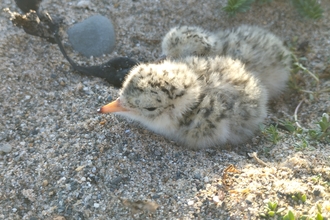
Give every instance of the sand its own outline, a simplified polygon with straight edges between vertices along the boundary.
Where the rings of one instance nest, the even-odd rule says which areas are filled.
[[[313,141],[305,134],[293,134],[278,128],[281,139],[275,144],[261,131],[248,143],[237,146],[224,146],[220,149],[212,149],[200,151],[191,151],[143,128],[137,124],[113,115],[97,115],[97,109],[117,97],[118,91],[102,79],[84,76],[73,71],[56,46],[42,39],[27,34],[22,30],[12,25],[7,12],[0,11],[0,51],[1,55],[0,108],[0,147],[4,147],[7,152],[0,152],[0,219],[190,219],[259,219],[269,201],[277,201],[282,215],[291,210],[297,217],[304,214],[315,218],[318,204],[321,208],[323,217],[330,217],[330,145],[325,141]],[[265,5],[254,4],[250,11],[229,18],[221,9],[227,2],[223,0],[210,0],[206,1],[190,0],[185,1],[167,0],[75,1],[43,0],[41,7],[50,13],[64,18],[62,35],[69,51],[70,49],[65,32],[71,25],[96,14],[106,16],[114,22],[117,40],[115,49],[112,54],[97,58],[86,58],[71,50],[70,54],[76,62],[86,65],[99,64],[117,56],[127,56],[143,62],[152,62],[160,56],[160,40],[170,28],[177,25],[196,25],[212,31],[244,24],[257,25],[273,32],[289,45],[298,49],[299,57],[305,57],[300,62],[321,78],[318,84],[310,75],[300,71],[294,76],[302,89],[315,92],[330,88],[330,2],[323,0],[324,17],[318,21],[303,19],[287,1],[274,1]],[[315,128],[323,113],[330,113],[330,96],[328,91],[317,95],[298,91],[289,87],[282,96],[270,103],[268,116],[265,125],[282,120],[294,121],[293,115],[298,103],[303,101],[297,115],[300,125],[307,129]],[[13,11],[19,11],[12,0],[2,0],[1,9],[9,7]],[[293,196],[306,195],[306,202],[292,200]],[[250,154],[257,151],[259,160]],[[308,41],[308,50],[304,51],[306,43]]]

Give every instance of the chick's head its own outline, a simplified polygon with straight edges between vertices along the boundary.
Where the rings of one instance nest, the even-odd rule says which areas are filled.
[[[119,97],[116,101],[105,106],[100,109],[100,113],[115,112],[133,119],[144,122],[178,118],[193,105],[197,101],[200,88],[198,85],[194,85],[198,78],[195,75],[190,73],[191,70],[184,64],[177,63],[174,65],[169,62],[171,61],[165,61],[164,63],[158,64],[142,64],[131,70],[124,83]]]
[[[162,50],[163,56],[174,59],[185,57],[193,55],[198,56],[203,56],[209,54],[211,50],[212,46],[214,40],[212,35],[206,31],[198,27],[182,26],[173,28],[167,33],[163,39],[162,44]]]

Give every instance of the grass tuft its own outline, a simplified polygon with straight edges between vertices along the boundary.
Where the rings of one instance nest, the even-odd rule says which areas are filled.
[[[320,19],[323,15],[323,9],[322,9],[320,4],[315,0],[291,0],[291,1],[293,5],[298,11],[301,15],[308,18],[318,20],[316,19]]]
[[[251,6],[251,4],[255,1],[253,0],[228,0],[227,5],[221,9],[223,10],[229,14],[231,16],[237,15],[235,14],[238,12],[245,12],[249,10]]]
[[[323,10],[321,5],[315,0],[291,0],[293,6],[298,10],[299,14],[305,17],[316,20],[321,18],[323,15]],[[254,0],[228,0],[226,6],[221,9],[226,12],[231,16],[233,16],[237,14],[235,13],[241,12],[245,12],[249,10]],[[262,4],[271,2],[273,0],[258,0],[258,3]]]

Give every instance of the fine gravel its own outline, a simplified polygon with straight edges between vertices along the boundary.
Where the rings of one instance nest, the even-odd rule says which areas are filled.
[[[75,219],[260,219],[260,215],[268,213],[265,207],[269,201],[277,201],[282,216],[290,210],[298,217],[304,215],[315,218],[320,210],[323,217],[330,218],[330,145],[325,141],[314,141],[306,134],[292,134],[278,127],[280,139],[274,144],[264,132],[259,132],[250,142],[237,146],[224,146],[220,149],[197,151],[188,150],[131,122],[113,115],[101,115],[96,112],[98,108],[116,98],[119,91],[100,78],[88,77],[73,71],[56,46],[43,39],[28,35],[21,29],[12,25],[9,14],[1,9],[7,8],[19,12],[13,0],[2,0],[0,15],[0,78],[0,219],[50,219],[54,220]],[[127,56],[142,62],[154,62],[160,55],[160,41],[169,29],[177,25],[195,25],[211,31],[246,24],[256,25],[271,31],[292,47],[303,65],[321,78],[319,83],[307,73],[300,71],[292,77],[303,92],[288,88],[283,95],[269,104],[268,118],[264,121],[266,127],[281,120],[295,121],[293,115],[298,104],[303,101],[297,112],[298,123],[305,129],[315,129],[323,113],[330,113],[330,1],[322,0],[323,18],[317,21],[302,18],[288,1],[278,0],[263,5],[255,3],[248,12],[229,17],[220,9],[227,4],[225,0],[189,0],[185,1],[169,0],[164,1],[156,0],[75,1],[43,0],[40,8],[64,19],[62,34],[67,49],[75,61],[82,65],[100,64],[118,56]],[[96,58],[86,58],[71,50],[66,33],[67,29],[74,24],[97,14],[107,17],[113,21],[116,35],[116,45],[112,54]],[[299,198],[306,194],[306,202]]]

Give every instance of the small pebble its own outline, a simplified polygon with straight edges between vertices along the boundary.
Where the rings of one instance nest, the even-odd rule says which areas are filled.
[[[52,219],[54,220],[66,220],[64,216],[57,216]]]
[[[80,171],[86,166],[84,165],[82,166],[80,166],[75,169],[75,171],[79,172]]]
[[[220,201],[218,196],[214,196],[213,199],[213,200],[215,203],[219,203]]]
[[[194,201],[190,200],[189,199],[188,204],[190,206],[194,204]]]
[[[314,196],[319,196],[321,193],[322,192],[318,189],[317,189],[313,191]]]
[[[71,191],[71,185],[70,184],[66,184],[65,186],[67,191]]]
[[[194,176],[195,179],[201,179],[202,177],[200,173],[195,173]]]
[[[11,152],[12,150],[12,146],[10,144],[4,143],[5,144],[0,144],[0,151],[7,153]]]
[[[99,203],[94,203],[94,207],[97,208],[99,208],[100,204],[99,206]]]
[[[248,205],[252,205],[253,203],[253,202],[249,200],[245,200],[245,201]]]
[[[76,6],[78,8],[91,8],[91,2],[88,0],[82,0],[78,2]]]
[[[113,185],[117,185],[124,180],[123,179],[122,177],[116,177],[112,182]]]

